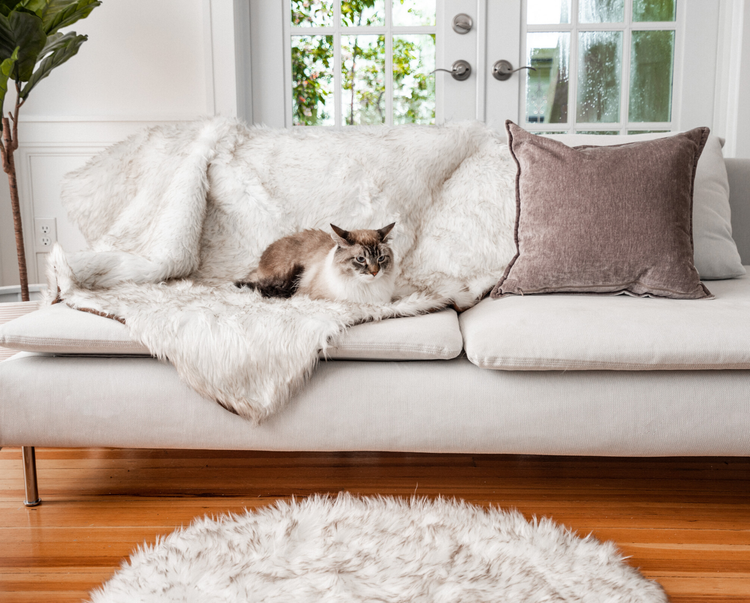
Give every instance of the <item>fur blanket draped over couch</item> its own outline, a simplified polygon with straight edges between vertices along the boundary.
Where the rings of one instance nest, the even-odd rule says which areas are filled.
[[[366,321],[419,313],[452,303],[469,307],[496,283],[514,253],[515,167],[502,138],[479,122],[434,127],[418,126],[355,128],[338,131],[253,129],[235,120],[217,118],[190,123],[152,128],[113,146],[64,179],[62,192],[65,209],[84,235],[91,249],[67,254],[57,246],[50,257],[51,299],[119,319],[156,357],[172,362],[183,379],[202,395],[256,423],[280,409],[315,367],[319,355],[349,326]],[[350,229],[375,228],[396,221],[390,241],[397,260],[397,300],[381,306],[313,300],[303,296],[272,300],[233,285],[255,268],[264,249],[278,238],[306,228],[328,229],[331,222]]]

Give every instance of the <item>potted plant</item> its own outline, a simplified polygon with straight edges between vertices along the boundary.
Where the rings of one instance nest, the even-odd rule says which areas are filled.
[[[14,153],[18,146],[18,123],[19,111],[35,87],[55,69],[75,55],[87,37],[70,31],[64,33],[60,30],[89,15],[93,9],[101,4],[100,0],[0,0],[0,158],[9,183],[20,280],[21,302],[27,304],[22,308],[11,308],[9,304],[3,304],[0,308],[0,324],[25,311],[36,309],[36,303],[29,303],[29,290]],[[4,103],[10,80],[14,81],[16,94],[13,109],[6,114]]]

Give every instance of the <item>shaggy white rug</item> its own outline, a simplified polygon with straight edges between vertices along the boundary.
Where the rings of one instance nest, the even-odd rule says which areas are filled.
[[[202,395],[256,423],[280,410],[314,368],[319,354],[349,326],[364,321],[417,314],[452,302],[468,308],[497,282],[514,253],[515,181],[516,167],[501,136],[477,122],[437,127],[411,126],[292,131],[251,128],[237,121],[220,118],[149,129],[104,151],[65,179],[61,193],[69,217],[79,226],[90,247],[88,251],[67,254],[57,247],[50,255],[51,295],[76,308],[84,308],[124,320],[133,337],[146,345],[155,357],[173,362],[182,378]],[[264,249],[276,239],[305,228],[328,228],[331,221],[346,228],[377,228],[396,221],[390,242],[397,260],[397,302],[377,307],[297,298],[293,301],[265,300],[254,292],[237,290],[232,284],[255,268]]]
[[[627,565],[612,542],[602,543],[590,536],[583,538],[547,519],[526,521],[520,513],[478,507],[461,502],[436,499],[355,498],[344,493],[335,499],[316,497],[301,502],[283,503],[239,516],[200,520],[136,552],[116,575],[92,596],[93,603],[237,603],[340,602],[479,603],[483,602],[536,603],[666,603],[667,598],[661,587]]]

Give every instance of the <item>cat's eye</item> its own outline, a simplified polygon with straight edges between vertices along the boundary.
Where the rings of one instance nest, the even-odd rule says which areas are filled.
[[[381,255],[378,259],[378,263],[382,263],[385,262],[386,258],[385,256]]]
[[[357,262],[361,264],[364,264],[365,262],[365,257],[363,256],[358,256],[356,259]]]

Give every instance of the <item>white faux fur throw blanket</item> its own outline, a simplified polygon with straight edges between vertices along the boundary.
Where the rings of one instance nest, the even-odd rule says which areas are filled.
[[[216,118],[190,123],[152,128],[113,146],[64,179],[62,190],[63,204],[90,244],[90,251],[66,254],[57,246],[50,257],[50,279],[55,296],[72,307],[92,310],[124,321],[134,337],[144,343],[156,357],[172,362],[183,379],[203,396],[256,423],[281,409],[314,368],[319,354],[349,326],[364,321],[419,313],[450,303],[468,307],[493,286],[514,254],[515,166],[501,137],[480,123],[464,123],[437,127],[411,126],[369,128],[277,130],[247,126],[235,120]],[[232,282],[246,277],[270,242],[305,228],[328,228],[331,222],[348,229],[378,228],[395,220],[391,243],[398,264],[398,300],[382,306],[316,301],[300,295],[289,299],[264,299],[255,291],[237,289]]]

